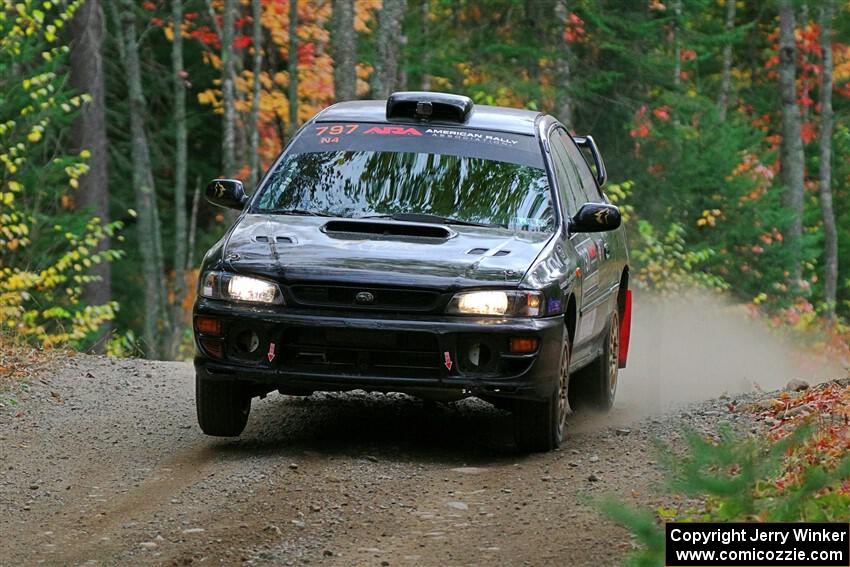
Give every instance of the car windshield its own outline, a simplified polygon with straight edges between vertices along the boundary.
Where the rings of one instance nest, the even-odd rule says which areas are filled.
[[[327,215],[337,217],[355,218],[387,215],[430,215],[436,219],[497,226],[512,230],[541,232],[553,230],[555,222],[546,173],[542,168],[482,158],[434,153],[359,150],[334,150],[291,154],[278,163],[264,185],[254,208],[259,212]]]

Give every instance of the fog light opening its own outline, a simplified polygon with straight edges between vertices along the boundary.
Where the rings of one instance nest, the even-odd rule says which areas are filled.
[[[467,356],[468,360],[473,367],[477,369],[479,368],[486,367],[489,363],[491,359],[491,351],[488,346],[480,343],[475,343],[469,348]]]
[[[238,350],[241,352],[250,354],[256,352],[260,344],[260,340],[258,336],[254,331],[247,330],[238,334],[235,340],[235,344]]]

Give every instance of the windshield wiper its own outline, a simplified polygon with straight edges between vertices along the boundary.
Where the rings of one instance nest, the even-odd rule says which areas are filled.
[[[369,215],[356,218],[361,219],[389,219],[401,221],[450,224],[483,227],[498,227],[501,225],[493,224],[481,223],[454,218],[424,213],[395,213],[391,214]]]
[[[274,209],[266,211],[261,211],[268,214],[290,215],[307,216],[330,217],[334,215],[326,213],[314,211],[303,209]]]

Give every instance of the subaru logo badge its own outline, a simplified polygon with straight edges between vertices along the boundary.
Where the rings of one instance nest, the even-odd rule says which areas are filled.
[[[374,300],[374,295],[367,291],[360,291],[355,296],[355,302],[359,304],[371,304]]]

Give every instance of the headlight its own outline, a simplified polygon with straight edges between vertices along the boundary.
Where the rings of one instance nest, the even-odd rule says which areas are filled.
[[[220,272],[207,272],[202,279],[199,294],[206,298],[255,303],[274,304],[284,304],[283,297],[278,285],[258,278]]]
[[[447,312],[451,314],[474,315],[492,315],[525,316],[535,317],[545,315],[543,307],[543,295],[539,292],[513,291],[477,291],[459,293],[454,296],[448,306]]]

